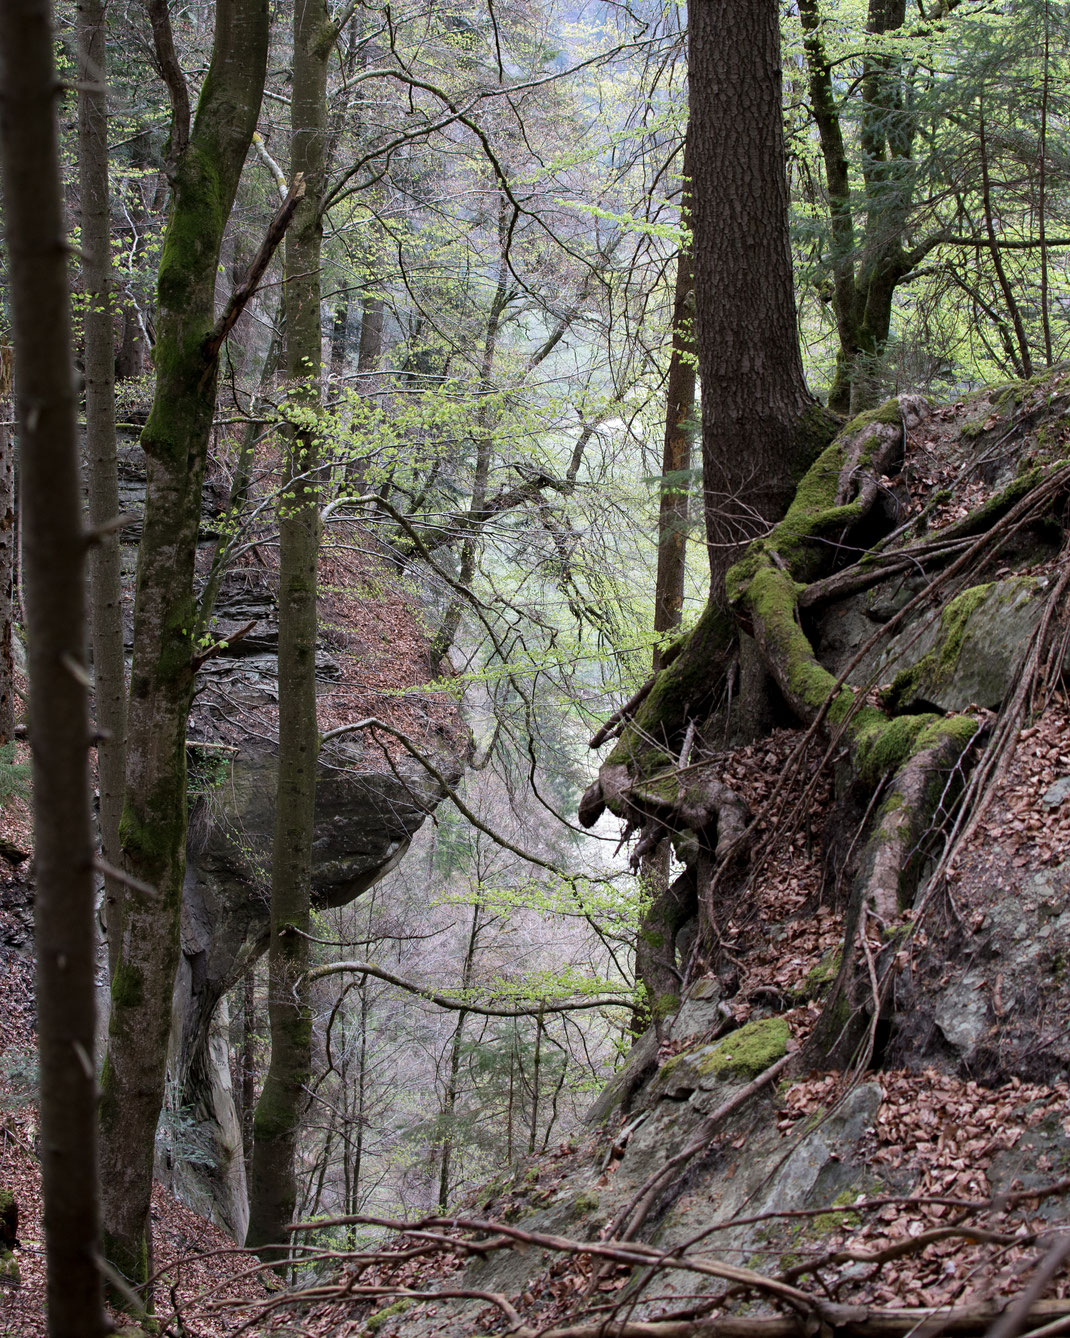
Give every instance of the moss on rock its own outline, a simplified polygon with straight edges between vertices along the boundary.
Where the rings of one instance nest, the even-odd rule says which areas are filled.
[[[839,973],[842,962],[842,948],[836,948],[828,950],[807,973],[800,984],[794,992],[794,997],[802,1002],[812,999],[818,999],[825,994]]]
[[[942,611],[940,621],[941,633],[939,643],[914,665],[899,672],[881,698],[890,711],[901,709],[918,690],[921,684],[928,682],[936,684],[947,680],[954,671],[961,653],[970,619],[989,597],[994,589],[993,582],[971,587],[950,601]]]
[[[785,1055],[790,1034],[788,1023],[783,1017],[771,1017],[750,1022],[723,1039],[697,1065],[698,1072],[705,1077],[712,1076],[722,1080],[755,1078]]]
[[[370,1315],[365,1322],[365,1329],[369,1332],[374,1334],[391,1319],[399,1317],[410,1308],[411,1302],[408,1298],[402,1298]]]

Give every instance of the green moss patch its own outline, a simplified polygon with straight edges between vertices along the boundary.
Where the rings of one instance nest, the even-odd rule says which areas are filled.
[[[793,996],[802,1002],[812,999],[819,999],[827,992],[839,973],[842,962],[842,949],[837,948],[828,950],[805,976]]]
[[[941,635],[937,646],[914,665],[899,672],[882,697],[889,710],[900,710],[924,683],[938,684],[947,681],[954,671],[961,653],[970,619],[989,597],[994,589],[992,582],[969,588],[947,604],[940,616]]]
[[[404,1313],[411,1305],[411,1301],[406,1298],[402,1298],[392,1304],[372,1314],[365,1322],[365,1329],[369,1332],[374,1334],[391,1319],[398,1317]]]
[[[724,1038],[697,1066],[699,1074],[725,1080],[755,1078],[786,1054],[790,1033],[787,1021],[780,1016],[752,1021]]]

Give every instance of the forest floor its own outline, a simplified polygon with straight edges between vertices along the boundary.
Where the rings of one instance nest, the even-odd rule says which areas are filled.
[[[1065,1083],[1005,1083],[994,1087],[943,1072],[896,1069],[875,1073],[884,1095],[867,1154],[875,1173],[887,1167],[915,1179],[924,1194],[974,1200],[989,1194],[986,1165],[1000,1150],[1012,1147],[1025,1129],[1056,1113],[1070,1137],[1070,1091]],[[152,1204],[159,1313],[179,1316],[190,1338],[226,1338],[251,1320],[251,1333],[280,1330],[336,1337],[375,1332],[366,1323],[385,1303],[320,1293],[319,1303],[299,1305],[300,1327],[293,1331],[296,1297],[285,1303],[276,1286],[269,1290],[223,1233],[158,1190]],[[773,848],[757,900],[746,917],[724,926],[741,966],[731,1006],[736,1023],[773,1008],[787,1017],[796,1040],[804,1040],[820,1010],[816,1000],[791,1000],[842,942],[841,916],[820,905],[820,828],[806,826]],[[28,956],[2,948],[0,965],[0,1184],[14,1192],[20,1208],[19,1287],[0,1283],[0,1336],[44,1338],[44,1274],[35,1116],[28,1088],[33,1046],[32,962]],[[955,875],[957,915],[977,922],[993,867],[1027,873],[1070,859],[1070,802],[1052,810],[1041,802],[1052,781],[1070,772],[1070,705],[1062,698],[1023,737],[1000,791]],[[1021,1233],[1020,1247],[948,1237],[860,1275],[857,1258],[845,1258],[825,1269],[825,1284],[840,1285],[840,1299],[902,1305],[936,1305],[965,1297],[1011,1295],[1031,1254],[1032,1233],[1043,1224],[1027,1208],[998,1224],[1002,1239]],[[893,1204],[850,1220],[820,1244],[826,1253],[878,1253],[947,1224],[945,1204]],[[552,1194],[574,1162],[589,1159],[599,1138],[581,1133],[546,1157],[523,1165],[498,1197],[473,1200],[466,1208],[482,1218],[509,1221]],[[789,730],[726,757],[726,774],[757,808],[774,793],[775,778],[798,737]],[[591,1276],[590,1258],[563,1259],[536,1294],[513,1298],[528,1322],[544,1326],[566,1319]],[[782,1092],[778,1126],[787,1148],[794,1133],[827,1109],[840,1091],[841,1074],[813,1072]],[[361,1285],[391,1290],[441,1286],[461,1261],[432,1256],[363,1269]],[[26,933],[17,911],[18,878],[13,871],[0,880],[0,937],[9,942]],[[1,835],[25,841],[25,806],[17,799],[8,805]],[[600,1285],[602,1296],[627,1281],[623,1268]],[[1070,1295],[1070,1278],[1053,1281],[1048,1295]],[[481,1332],[500,1328],[499,1316],[489,1308]],[[330,1293],[336,1286],[323,1277],[318,1285]],[[1058,1179],[1058,1167],[1036,1169]],[[429,1334],[435,1329],[433,1308],[427,1315]],[[343,1266],[336,1291],[347,1284]],[[664,1045],[663,1059],[679,1046]]]
[[[1026,1186],[1055,1185],[1056,1191],[1040,1201],[1016,1179],[996,1192],[992,1167],[1043,1125],[1070,1146],[1070,1092],[1064,1071],[1016,1076],[968,1071],[948,1054],[944,1064],[905,1065],[895,1060],[864,1075],[879,1087],[880,1103],[864,1138],[864,1161],[881,1183],[910,1185],[903,1194],[829,1205],[820,1240],[795,1232],[789,1265],[784,1239],[771,1240],[766,1264],[749,1255],[750,1265],[801,1279],[816,1267],[824,1293],[839,1302],[875,1306],[995,1305],[1028,1285],[1047,1231],[1067,1223],[1064,1153],[1040,1153],[1031,1164]],[[821,1011],[820,987],[843,940],[843,919],[827,882],[823,824],[831,810],[829,780],[815,772],[817,757],[782,778],[802,733],[786,729],[722,756],[721,775],[762,817],[762,864],[751,898],[720,925],[725,957],[737,966],[719,985],[734,1024],[773,1014],[786,1017],[795,1044],[803,1044]],[[220,1232],[159,1193],[153,1207],[158,1312],[178,1316],[188,1338],[279,1332],[329,1338],[391,1333],[394,1295],[457,1285],[464,1252],[412,1248],[413,1239],[395,1238],[371,1258],[332,1259],[306,1297],[268,1287]],[[938,911],[913,935],[900,964],[904,981],[925,979],[935,954],[925,955],[933,937],[971,943],[993,921],[995,896],[1013,902],[1027,879],[1070,863],[1070,792],[1053,804],[1052,786],[1070,777],[1070,700],[1060,686],[1041,715],[1022,732],[981,822],[958,856]],[[29,1077],[33,1040],[32,965],[21,880],[14,866],[0,881],[0,950],[0,1186],[13,1189],[20,1208],[19,1287],[0,1280],[0,1336],[44,1335],[39,1181]],[[626,1137],[619,1124],[597,1132],[581,1129],[553,1152],[522,1164],[493,1189],[483,1189],[457,1211],[488,1222],[516,1223],[536,1206],[575,1194],[582,1177],[610,1189],[620,1158],[615,1140]],[[544,1328],[584,1315],[627,1319],[629,1307],[613,1308],[635,1270],[621,1265],[595,1272],[590,1254],[563,1250],[506,1300],[530,1327]],[[915,511],[951,484],[943,522],[981,506],[987,490],[962,461],[961,404],[936,412],[912,444],[905,486]],[[776,1095],[776,1130],[787,1154],[845,1094],[844,1074],[818,1071],[798,1075]],[[1070,991],[1064,987],[1065,966],[1054,962],[1046,1025],[1070,1029]],[[14,797],[4,803],[0,835],[24,851],[29,839],[25,803]],[[487,1303],[470,1332],[493,1333],[508,1328],[501,1305]],[[1070,1297],[1070,1279],[1063,1265],[1033,1299]],[[448,1308],[424,1307],[421,1334],[449,1328]],[[995,966],[985,975],[998,1028],[1002,1017],[1001,978]],[[747,1156],[743,1139],[721,1149],[728,1158]],[[662,1062],[682,1045],[670,1039],[660,1049]]]

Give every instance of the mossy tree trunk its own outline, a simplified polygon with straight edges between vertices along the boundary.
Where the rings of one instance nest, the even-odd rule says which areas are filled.
[[[258,114],[265,72],[269,24],[267,0],[218,0],[212,55],[189,137],[174,163],[172,204],[159,267],[155,396],[141,441],[146,455],[147,496],[137,575],[133,657],[129,698],[126,789],[120,833],[125,871],[107,1056],[102,1081],[101,1121],[106,1253],[114,1265],[135,1282],[146,1277],[145,1231],[151,1188],[155,1130],[161,1106],[179,936],[187,815],[185,733],[195,674],[193,632],[197,621],[194,570],[208,440],[215,406],[219,347],[212,342],[215,290],[220,246]]]
[[[98,1265],[99,1217],[96,1144],[94,883],[88,771],[88,705],[84,662],[86,541],[83,527],[64,219],[56,112],[58,83],[48,0],[5,0],[0,29],[0,159],[15,346],[30,681],[34,795],[36,999],[40,1090],[40,1134],[47,1270],[48,1333],[55,1338],[97,1338],[106,1332]]]
[[[119,515],[114,392],[115,368],[107,130],[107,64],[103,0],[83,0],[78,9],[79,73],[79,186],[80,190],[85,388],[85,451],[90,523],[99,533],[92,550],[90,569],[91,622],[101,849],[105,860],[112,868],[120,863],[119,828],[122,809],[125,762],[126,686],[119,532],[107,528]],[[105,878],[105,910],[110,968],[114,971],[121,934],[122,887],[114,878]]]
[[[15,497],[15,438],[6,424],[0,424],[0,746],[13,742],[15,725],[15,698],[13,640],[14,632],[16,548]],[[0,417],[6,418],[11,411],[10,384],[4,385],[4,370],[0,368]],[[10,357],[10,348],[2,350]]]
[[[327,63],[335,35],[322,0],[298,0],[294,12],[291,171],[305,178],[306,188],[286,244],[285,316],[292,424],[288,431],[286,478],[279,503],[280,563],[278,680],[279,686],[279,771],[272,858],[269,976],[270,1065],[254,1117],[249,1226],[246,1241],[267,1262],[283,1262],[289,1254],[285,1226],[293,1220],[297,1204],[296,1146],[311,1066],[311,1014],[307,973],[318,738],[316,711],[317,569],[320,536],[319,413],[321,390],[321,259]]]

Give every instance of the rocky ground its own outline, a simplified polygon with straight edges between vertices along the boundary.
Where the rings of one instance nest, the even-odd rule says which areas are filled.
[[[1027,1328],[1046,1337],[1070,1328],[1070,873],[1070,712],[1063,640],[1045,675],[1033,678],[1021,729],[992,759],[990,790],[970,796],[974,827],[943,813],[943,832],[957,835],[953,860],[929,847],[918,900],[902,917],[891,1001],[871,1018],[861,1062],[843,1071],[809,1070],[801,1059],[839,966],[845,916],[836,874],[846,834],[834,829],[836,771],[822,749],[791,728],[716,757],[719,772],[758,818],[756,872],[748,899],[725,908],[716,970],[687,981],[683,1008],[662,1037],[647,1032],[594,1105],[584,1131],[549,1154],[509,1169],[446,1219],[410,1224],[360,1255],[331,1259],[301,1292],[271,1291],[248,1278],[226,1299],[191,1277],[174,1289],[187,1334],[282,1332],[334,1338],[551,1332],[593,1338],[607,1320],[618,1338],[681,1338],[683,1333],[768,1338],[837,1333],[894,1338],[916,1331],[984,1334],[1007,1306],[999,1338]],[[948,644],[947,604],[927,608],[895,645],[881,645],[857,671],[859,687],[974,716],[995,738],[1044,596],[1066,572],[1066,550],[1044,528],[991,563]],[[1043,384],[996,391],[912,417],[902,475],[882,481],[918,531],[967,520],[1022,470],[1059,456],[1070,433],[1070,392],[1063,372]],[[867,594],[823,617],[822,643],[830,665],[847,663],[853,644],[912,595],[909,574],[898,589]],[[0,1025],[24,1047],[32,1025],[27,961],[15,944],[0,961]],[[33,1203],[32,1112],[14,1105],[4,1115],[0,1171]],[[28,1260],[20,1290],[0,1282],[28,1317],[39,1313],[39,1278]],[[863,920],[862,952],[869,961],[884,947],[880,927]],[[240,1270],[222,1254],[203,1264],[220,1283]],[[160,1204],[161,1238],[184,1227]]]

